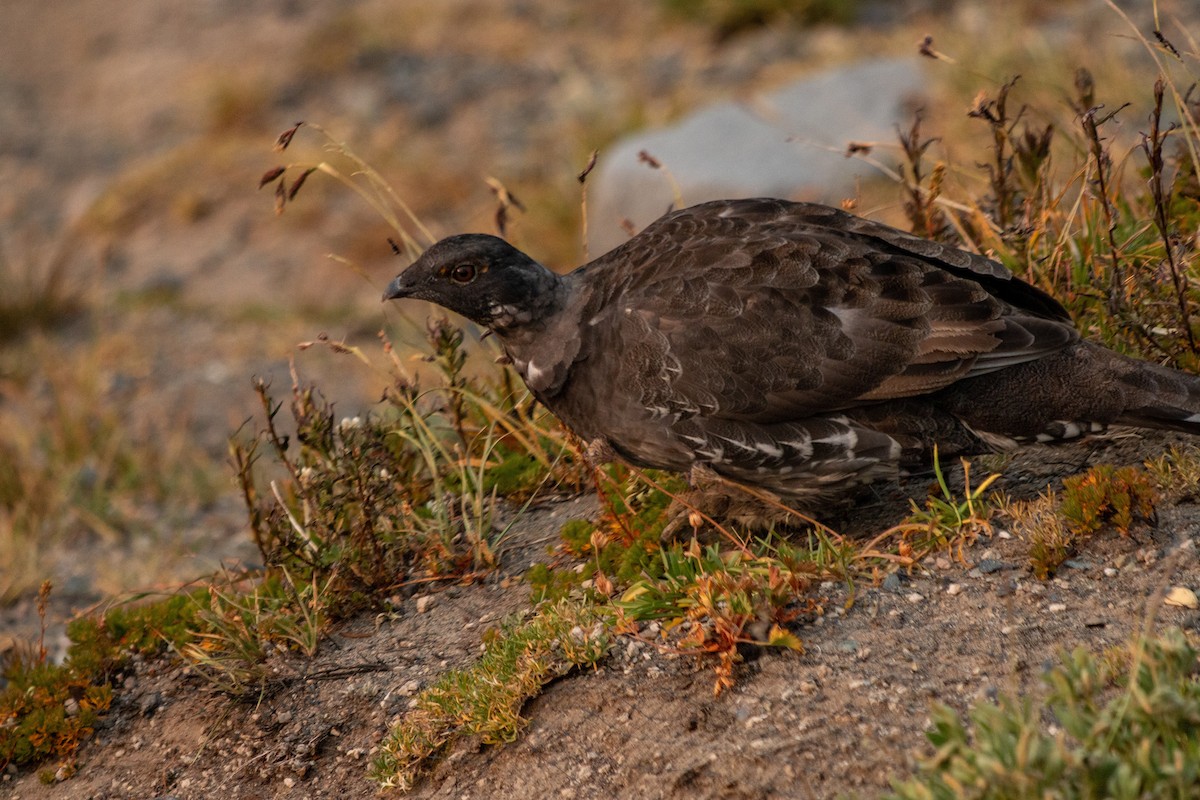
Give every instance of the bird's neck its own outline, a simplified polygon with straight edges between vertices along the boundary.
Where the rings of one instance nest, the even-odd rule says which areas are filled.
[[[538,268],[525,277],[524,295],[519,303],[508,304],[498,303],[490,309],[491,315],[487,325],[506,343],[537,339],[545,328],[553,322],[568,302],[571,285],[570,276],[562,277],[538,264]]]
[[[555,394],[561,388],[580,349],[580,332],[579,328],[580,302],[573,275],[559,276],[546,270],[545,286],[522,311],[531,310],[528,319],[505,326],[493,325],[493,329],[502,343],[516,370],[539,398]],[[526,316],[522,313],[517,318]]]

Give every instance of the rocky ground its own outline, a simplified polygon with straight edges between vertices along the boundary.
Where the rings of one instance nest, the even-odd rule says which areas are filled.
[[[942,553],[911,574],[895,574],[878,586],[821,585],[822,613],[797,626],[805,652],[749,651],[732,690],[714,698],[712,663],[653,647],[654,631],[620,640],[598,668],[559,679],[524,710],[530,724],[515,744],[489,748],[470,741],[454,748],[413,790],[414,797],[612,797],[729,798],[875,796],[928,752],[923,737],[931,702],[945,702],[959,709],[1004,692],[1037,695],[1041,675],[1065,649],[1122,647],[1141,630],[1170,625],[1196,629],[1199,612],[1161,604],[1169,586],[1200,586],[1200,507],[1193,501],[1160,507],[1155,524],[1136,527],[1130,536],[1101,533],[1050,582],[1036,581],[1028,571],[1028,543],[1000,528],[958,555]],[[257,703],[238,704],[211,693],[204,682],[173,662],[138,663],[125,679],[116,707],[81,754],[76,777],[48,787],[31,775],[3,778],[15,798],[375,797],[378,789],[365,776],[374,747],[419,691],[448,668],[466,665],[477,655],[483,630],[528,606],[528,588],[517,578],[566,518],[586,513],[592,504],[578,500],[548,504],[527,515],[503,554],[503,569],[481,584],[457,587],[404,602],[393,615],[365,616],[337,628],[315,659],[278,662],[286,686]],[[1157,436],[1026,453],[1011,466],[1006,489],[1017,494],[1089,462],[1121,463],[1160,451],[1170,437]]]
[[[285,384],[291,357],[350,413],[378,398],[380,374],[317,349],[298,353],[296,345],[322,333],[370,348],[380,327],[408,330],[378,307],[379,290],[398,267],[382,240],[391,232],[349,193],[318,183],[278,220],[253,185],[278,157],[268,151],[275,134],[300,118],[319,122],[376,164],[436,233],[490,227],[495,202],[482,178],[495,175],[526,201],[515,234],[555,264],[578,258],[576,174],[590,151],[627,129],[668,120],[706,100],[754,92],[862,52],[904,54],[928,30],[986,33],[991,22],[981,6],[913,3],[860,29],[769,27],[719,45],[705,27],[664,17],[647,3],[474,2],[329,4],[291,0],[251,4],[76,1],[68,4],[15,4],[0,15],[0,242],[7,263],[61,264],[86,297],[84,316],[38,342],[4,346],[5,378],[39,359],[95,372],[99,402],[120,409],[135,440],[196,450],[214,464],[218,491],[179,514],[165,501],[129,512],[138,523],[118,531],[80,528],[63,541],[54,568],[57,618],[115,592],[180,583],[224,560],[253,559],[238,502],[222,465],[226,437],[257,411],[249,378],[260,373]],[[843,790],[875,795],[920,754],[931,701],[965,704],[1006,690],[1029,691],[1062,647],[1119,645],[1147,624],[1196,625],[1196,612],[1161,606],[1156,599],[1169,585],[1200,586],[1200,512],[1193,498],[1160,507],[1157,521],[1124,537],[1106,531],[1051,582],[1033,580],[1020,536],[981,538],[960,561],[947,555],[878,587],[822,585],[825,613],[798,626],[806,653],[750,653],[733,690],[714,699],[711,665],[626,638],[598,668],[554,683],[526,709],[531,725],[512,746],[456,748],[415,790],[417,796],[829,797]],[[569,514],[586,513],[587,500],[535,509],[517,532],[496,576],[405,603],[395,614],[357,619],[337,630],[312,663],[280,662],[287,686],[258,705],[231,704],[171,661],[137,664],[71,780],[45,787],[30,773],[0,775],[0,794],[20,798],[369,797],[376,792],[365,776],[371,750],[421,686],[477,655],[483,629],[527,606],[528,588],[516,580]],[[1136,463],[1163,452],[1171,437],[1146,436],[1031,452],[1005,468],[1007,490],[1027,497],[1094,462]],[[1046,29],[1025,55],[1099,36],[1030,5],[1022,10]],[[0,613],[0,636],[28,637],[37,624],[28,594]],[[1097,20],[1104,5],[1080,3],[1071,18]],[[292,158],[320,158],[319,142],[307,139]],[[330,251],[354,260],[357,270],[324,259]],[[904,508],[886,507],[871,518],[894,521]]]

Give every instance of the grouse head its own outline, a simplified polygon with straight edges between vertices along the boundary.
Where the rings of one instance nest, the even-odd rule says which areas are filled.
[[[436,303],[500,334],[509,330],[538,323],[560,306],[564,289],[561,278],[499,237],[481,234],[464,234],[446,238],[428,248],[417,260],[390,283],[382,299],[416,298]]]

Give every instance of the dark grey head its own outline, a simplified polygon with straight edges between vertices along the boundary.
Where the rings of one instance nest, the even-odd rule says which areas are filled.
[[[417,260],[390,283],[382,299],[416,298],[436,303],[481,325],[501,331],[537,320],[540,315],[553,312],[560,302],[561,279],[540,264],[498,237],[481,234],[463,234],[446,238],[429,247]]]

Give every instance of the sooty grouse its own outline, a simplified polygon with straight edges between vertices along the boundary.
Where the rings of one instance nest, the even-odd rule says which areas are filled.
[[[614,453],[633,464],[687,472],[709,468],[720,476],[801,500],[897,474],[901,464],[918,463],[937,442],[943,453],[985,452],[1027,441],[1053,441],[1100,430],[1109,423],[1200,433],[1200,378],[1123,356],[1081,339],[1060,303],[987,258],[920,238],[828,207],[769,199],[714,201],[666,214],[627,243],[561,277],[498,238],[472,233],[438,241],[388,286],[384,299],[412,297],[432,301],[493,330],[534,395],[596,451]]]

